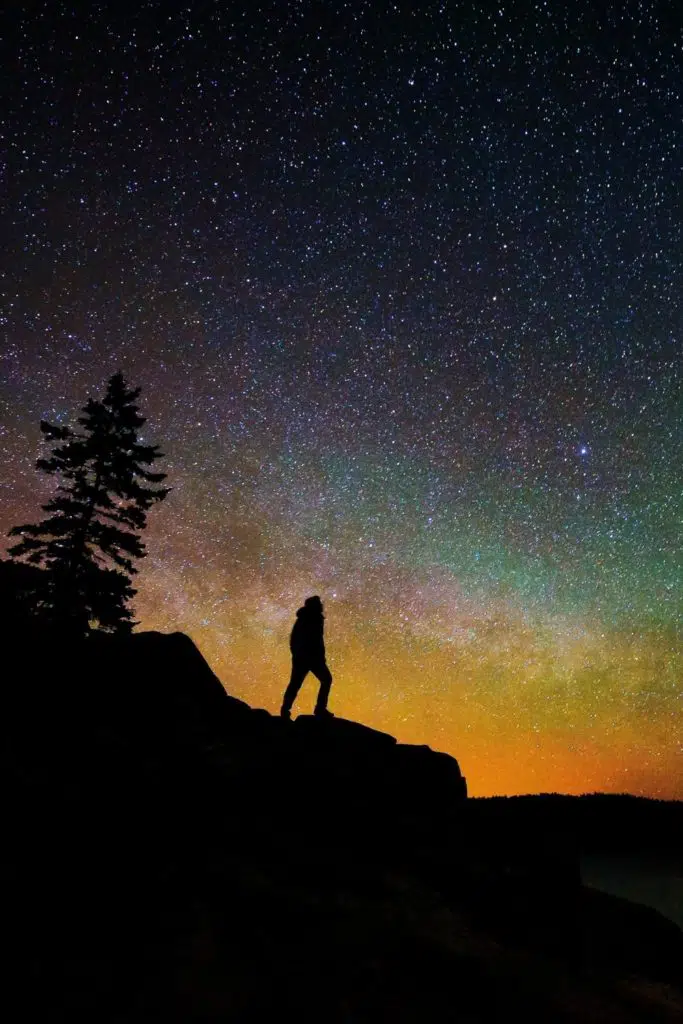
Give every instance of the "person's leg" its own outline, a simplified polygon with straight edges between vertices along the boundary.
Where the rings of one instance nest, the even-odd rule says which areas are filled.
[[[288,717],[291,711],[292,706],[297,696],[305,677],[309,670],[307,665],[293,659],[290,681],[286,689],[283,699],[281,714],[284,717]]]
[[[320,687],[316,704],[314,714],[319,715],[324,715],[327,711],[327,706],[332,680],[332,676],[327,664],[312,667],[311,670],[320,682]]]

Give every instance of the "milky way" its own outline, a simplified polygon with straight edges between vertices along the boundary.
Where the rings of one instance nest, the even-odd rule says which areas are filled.
[[[288,675],[287,631],[304,596],[319,592],[325,602],[334,712],[457,754],[474,793],[607,790],[683,797],[681,678],[680,125],[681,33],[674,3],[594,5],[570,4],[199,3],[96,4],[81,10],[50,1],[17,10],[4,48],[2,102],[6,184],[2,199],[1,530],[37,517],[50,485],[35,472],[40,418],[66,423],[118,368],[141,388],[149,441],[161,441],[173,494],[152,512],[136,610],[143,628],[183,629],[195,639],[231,693],[275,711]]]

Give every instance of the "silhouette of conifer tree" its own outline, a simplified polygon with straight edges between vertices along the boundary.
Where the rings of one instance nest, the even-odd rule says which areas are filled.
[[[14,527],[9,534],[23,538],[9,550],[10,556],[44,568],[48,585],[35,595],[35,612],[39,619],[68,631],[83,635],[93,628],[109,632],[128,632],[135,624],[128,603],[136,593],[130,578],[138,572],[133,562],[147,554],[139,533],[145,528],[149,508],[166,497],[170,489],[157,486],[167,475],[150,470],[161,454],[158,446],[141,444],[137,433],[146,421],[139,413],[136,401],[141,389],[129,390],[122,374],[118,373],[110,378],[103,401],[88,400],[78,420],[80,431],[43,422],[39,425],[47,441],[55,444],[49,457],[37,460],[37,469],[61,479],[55,495],[41,508],[49,515],[39,523]]]

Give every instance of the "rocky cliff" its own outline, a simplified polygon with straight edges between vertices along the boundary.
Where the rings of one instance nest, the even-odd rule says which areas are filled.
[[[673,1021],[682,1008],[681,933],[654,912],[587,893],[581,885],[575,848],[560,819],[518,829],[512,820],[482,821],[481,802],[466,800],[466,784],[454,759],[348,721],[301,718],[289,724],[229,696],[187,636],[143,633],[121,641],[99,637],[71,647],[50,636],[6,635],[2,740],[3,853],[4,1005],[7,1019],[95,1020],[99,1022],[312,1020],[333,1022],[496,1021],[515,1014],[526,1021]]]

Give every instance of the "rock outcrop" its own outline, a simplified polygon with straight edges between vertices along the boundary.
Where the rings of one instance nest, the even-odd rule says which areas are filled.
[[[283,721],[229,696],[187,636],[142,633],[121,641],[97,636],[72,647],[53,637],[6,636],[3,715],[0,721],[4,837],[2,878],[6,984],[0,995],[8,1019],[97,1020],[103,1024],[284,1019],[375,1022],[497,1021],[513,1015],[528,1021],[669,1021],[683,1008],[679,936],[653,912],[636,916],[643,940],[608,959],[596,957],[587,936],[597,920],[608,946],[613,921],[623,936],[636,917],[606,897],[597,901],[582,889],[575,856],[560,829],[537,823],[517,835],[512,821],[497,830],[492,819],[484,822],[453,758],[341,719]]]

